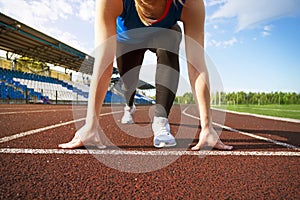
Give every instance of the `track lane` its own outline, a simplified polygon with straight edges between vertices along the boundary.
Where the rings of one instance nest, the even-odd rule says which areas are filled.
[[[123,199],[193,199],[199,198],[224,199],[255,199],[259,198],[284,199],[298,199],[300,192],[299,187],[300,170],[299,156],[262,155],[258,156],[254,152],[270,153],[295,152],[283,147],[226,130],[223,130],[221,137],[223,141],[235,147],[234,152],[253,153],[248,155],[217,155],[218,151],[211,151],[215,154],[210,156],[185,155],[186,149],[191,145],[196,143],[199,132],[198,125],[188,117],[179,117],[178,110],[175,106],[170,115],[171,129],[175,134],[180,129],[179,122],[184,122],[182,128],[186,135],[177,136],[178,147],[170,149],[163,149],[163,151],[181,152],[183,155],[169,165],[159,170],[147,173],[127,173],[113,169],[100,162],[92,154],[57,154],[46,152],[46,154],[23,153],[19,154],[9,153],[0,153],[1,166],[0,193],[0,199],[51,199],[55,198],[70,199],[110,199],[114,198]],[[152,147],[152,137],[138,138],[126,134],[127,130],[147,135],[151,130],[147,111],[138,111],[135,117],[140,129],[133,126],[123,126],[110,115],[103,116],[99,122],[108,138],[123,151],[137,152],[150,151],[158,152],[158,150]],[[74,124],[68,125],[45,131],[0,144],[2,150],[8,146],[10,150],[14,148],[44,149],[57,150],[57,144],[71,139],[76,129]],[[144,168],[143,163],[139,161],[145,157],[153,160],[154,166],[160,160],[170,159],[175,155],[160,155],[155,155],[99,155],[107,159],[113,157],[117,160],[132,160],[131,165],[123,166],[121,162],[119,168]],[[247,125],[236,121],[240,118],[226,119],[226,124],[237,128]],[[260,126],[251,125],[257,130]],[[116,147],[109,147],[108,150],[114,150]],[[119,118],[122,114],[118,114],[114,117]],[[62,117],[67,114],[59,112]],[[83,148],[79,151],[88,151]],[[34,116],[41,119],[40,115]],[[287,135],[287,141],[291,139]],[[263,131],[264,127],[258,130]],[[273,129],[277,129],[274,125]],[[296,132],[292,127],[292,131]]]
[[[59,106],[55,110],[55,107],[46,105],[45,106],[37,105],[31,105],[27,106],[21,105],[16,106],[16,108],[8,109],[3,108],[3,104],[0,107],[0,113],[3,113],[3,115],[0,115],[0,127],[2,127],[0,133],[0,137],[10,136],[18,133],[32,130],[52,125],[69,121],[73,119],[73,110],[71,106]],[[77,113],[81,113],[81,117],[84,117],[86,112],[85,108],[81,108],[77,108]],[[10,108],[9,106],[5,108]]]
[[[113,143],[120,147],[133,149],[136,148],[144,148],[148,149],[152,147],[152,137],[150,122],[151,120],[144,111],[145,107],[140,109],[141,114],[137,113],[136,122],[139,126],[122,125],[118,122],[122,115],[120,113],[113,117],[109,115],[102,117],[99,122],[104,129],[103,130]],[[197,123],[199,119],[180,119],[178,113],[180,110],[177,106],[177,111],[170,114],[170,120],[172,131],[175,134],[178,141],[178,149],[182,148],[186,149],[193,144],[195,144],[198,137],[199,131]],[[272,149],[282,150],[286,148],[280,148],[275,145],[269,143],[265,143],[261,141],[238,134],[234,134],[229,130],[222,130],[221,139],[225,142],[234,145],[236,150],[249,149],[267,149],[274,150]],[[20,142],[22,147],[31,147],[25,145],[33,142],[29,141],[38,141],[43,138],[35,139],[34,135],[33,137],[22,139],[14,145],[9,144],[6,146],[12,146],[17,147]],[[60,133],[69,133],[69,138],[71,138],[76,130],[76,127],[70,124],[56,131]],[[60,113],[59,116],[65,119],[70,119],[73,117],[65,113]],[[180,131],[185,132],[184,135],[176,134],[179,128],[184,129]],[[138,132],[132,137],[126,133],[130,132]],[[148,140],[140,136],[146,132],[147,132],[146,137]],[[82,121],[76,126],[78,127],[83,126]],[[48,138],[46,130],[43,137]],[[35,115],[36,118],[41,119],[42,116]],[[117,133],[122,135],[120,137],[116,137]],[[109,108],[103,109],[108,113]],[[39,148],[43,148],[43,144],[37,147]],[[61,134],[57,136],[61,139]],[[41,130],[36,132],[45,132]],[[51,138],[55,138],[55,136],[51,136]],[[242,147],[243,143],[246,147]],[[61,120],[59,124],[63,123]],[[27,123],[31,123],[28,120]],[[51,123],[52,125],[56,123]],[[46,120],[47,122],[51,121]]]
[[[256,199],[260,198],[269,199],[297,199],[299,196],[299,158],[291,157],[263,157],[249,156],[245,157],[227,156],[219,156],[199,158],[188,156],[181,156],[177,161],[166,167],[160,170],[152,172],[139,174],[122,172],[109,168],[96,160],[92,155],[56,155],[52,154],[46,155],[0,154],[2,172],[0,181],[1,199],[51,199],[55,198],[70,199],[189,199],[209,198],[212,199]],[[137,165],[143,166],[142,163],[137,163]]]

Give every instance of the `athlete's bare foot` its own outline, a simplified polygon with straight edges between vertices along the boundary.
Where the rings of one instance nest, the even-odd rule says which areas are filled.
[[[84,146],[83,142],[81,141],[78,135],[75,135],[73,139],[69,142],[67,143],[59,144],[58,147],[63,148],[68,148],[72,149],[82,147]]]
[[[80,129],[79,129],[71,141],[67,143],[59,144],[58,147],[63,148],[67,148],[71,149],[78,148],[85,146],[92,146],[96,147],[100,149],[106,148],[106,146],[102,144],[100,137],[100,135],[96,126],[92,128],[88,128],[88,126],[84,126]]]
[[[199,142],[193,148],[192,146],[192,150],[197,151],[204,147],[205,146],[214,147],[212,148],[223,150],[232,150],[233,148],[233,146],[225,145],[219,138],[219,136],[216,131],[212,128],[208,131],[201,131],[199,138]]]
[[[224,142],[223,144],[221,140],[217,140],[219,141],[213,145],[210,145],[205,143],[203,144],[204,143],[199,143],[193,147],[192,148],[193,151],[197,151],[201,149],[202,147],[206,146],[210,146],[216,149],[225,150],[232,150],[233,148],[233,146],[225,145]]]

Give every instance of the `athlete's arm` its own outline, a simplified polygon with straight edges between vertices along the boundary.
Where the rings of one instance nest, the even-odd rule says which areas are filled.
[[[185,37],[186,51],[188,61],[188,65],[189,77],[193,92],[197,102],[200,113],[201,132],[199,138],[198,144],[191,149],[194,150],[199,150],[206,145],[211,146],[218,149],[226,150],[230,150],[234,147],[223,144],[219,137],[218,133],[216,132],[212,126],[212,120],[210,108],[210,88],[207,68],[206,68],[204,52],[204,33],[205,11],[203,0],[187,0],[185,5],[183,9],[181,18],[184,24]]]
[[[100,146],[103,141],[99,141],[98,128],[98,118],[101,110],[102,104],[106,94],[111,77],[114,57],[116,50],[116,40],[114,36],[116,35],[116,20],[117,16],[121,14],[122,8],[122,0],[97,0],[96,5],[95,32],[95,61],[93,69],[93,73],[90,88],[88,103],[88,107],[85,125],[80,129],[76,133],[74,137],[70,142],[58,145],[62,148],[75,148],[83,146],[85,144],[94,144]]]
[[[186,51],[188,62],[189,79],[195,96],[198,103],[201,119],[202,129],[211,125],[210,108],[209,82],[207,69],[205,64],[204,47],[204,31],[205,11],[204,4],[202,0],[188,0],[183,8],[182,14],[181,18],[184,24],[185,39],[186,45]]]
[[[92,121],[95,117],[97,118],[100,112],[105,95],[110,81],[115,53],[116,51],[116,41],[115,37],[116,33],[116,18],[121,14],[123,7],[122,0],[96,0],[96,15],[94,28],[95,34],[95,60],[92,79],[90,89],[90,93],[87,117],[87,122]]]

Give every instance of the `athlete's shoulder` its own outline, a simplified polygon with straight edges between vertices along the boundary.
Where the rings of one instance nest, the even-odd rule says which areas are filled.
[[[107,14],[118,15],[122,12],[123,8],[123,0],[96,0],[96,7],[103,12],[105,12]]]
[[[192,17],[194,19],[199,19],[199,17],[203,17],[205,13],[205,8],[204,1],[202,0],[186,0],[183,8],[182,15],[182,19],[186,21],[190,21]]]

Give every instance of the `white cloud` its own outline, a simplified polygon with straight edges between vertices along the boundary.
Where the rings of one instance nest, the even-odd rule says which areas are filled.
[[[95,1],[93,0],[85,0],[87,1],[82,1],[80,2],[80,6],[78,15],[82,20],[89,21],[93,21],[95,13]]]
[[[267,31],[271,31],[273,29],[273,25],[266,25],[265,27],[264,25],[264,30]]]
[[[40,1],[36,1],[28,2],[28,6],[29,4],[31,8],[31,12],[37,17],[47,18],[53,21],[60,19],[60,18],[65,19],[69,16],[67,15],[72,15],[73,13],[73,9],[71,5],[66,1],[62,0],[54,0],[46,1],[48,0],[44,0]]]
[[[223,44],[226,48],[228,46],[232,46],[239,41],[235,38],[232,38],[232,39],[225,41],[223,41]]]
[[[230,47],[239,42],[235,37],[232,38],[228,40],[218,40],[214,39],[212,34],[208,32],[206,32],[205,35],[205,45],[204,43],[205,48],[210,47],[215,47],[226,48]]]
[[[269,32],[265,31],[264,32],[263,30],[262,35],[266,37],[267,36],[271,35]]]
[[[72,15],[74,11],[70,3],[66,0],[37,0],[33,1],[15,0],[14,1],[0,0],[1,10],[5,15],[11,16],[17,19],[22,19],[22,22],[28,25],[39,28],[43,24],[47,23],[50,21],[54,22],[54,21],[68,18],[68,16]]]
[[[220,41],[218,41],[214,39],[206,40],[206,42],[205,46],[207,47],[211,46],[215,47],[219,47],[226,48],[230,47],[239,42],[235,37],[232,38],[228,40]]]
[[[272,31],[274,26],[272,25],[267,25],[263,27],[263,30],[261,34],[263,35],[261,36],[267,37],[265,36],[270,36],[271,35],[271,31]]]
[[[227,1],[225,0],[206,0],[204,2],[206,7],[207,6],[213,6],[217,5],[222,4]]]
[[[237,27],[237,31],[240,31],[244,29],[252,28],[262,23],[264,23],[283,17],[288,17],[295,16],[300,14],[300,0],[226,0],[224,4],[210,17],[211,20],[223,18],[236,18],[238,22]],[[210,2],[216,3],[220,1],[218,1],[214,0]]]
[[[62,30],[57,27],[57,24],[60,22],[66,23],[78,13],[82,13],[82,15],[78,14],[82,18],[89,20],[90,18],[87,17],[85,18],[81,16],[86,16],[82,10],[88,7],[80,6],[87,3],[87,6],[90,6],[94,0],[85,1],[77,0],[34,0],[30,1],[18,0],[9,1],[5,0],[0,0],[0,8],[3,13],[23,23],[67,44],[73,47],[82,51],[87,52],[87,50],[83,46],[75,35],[71,33],[66,30]]]

